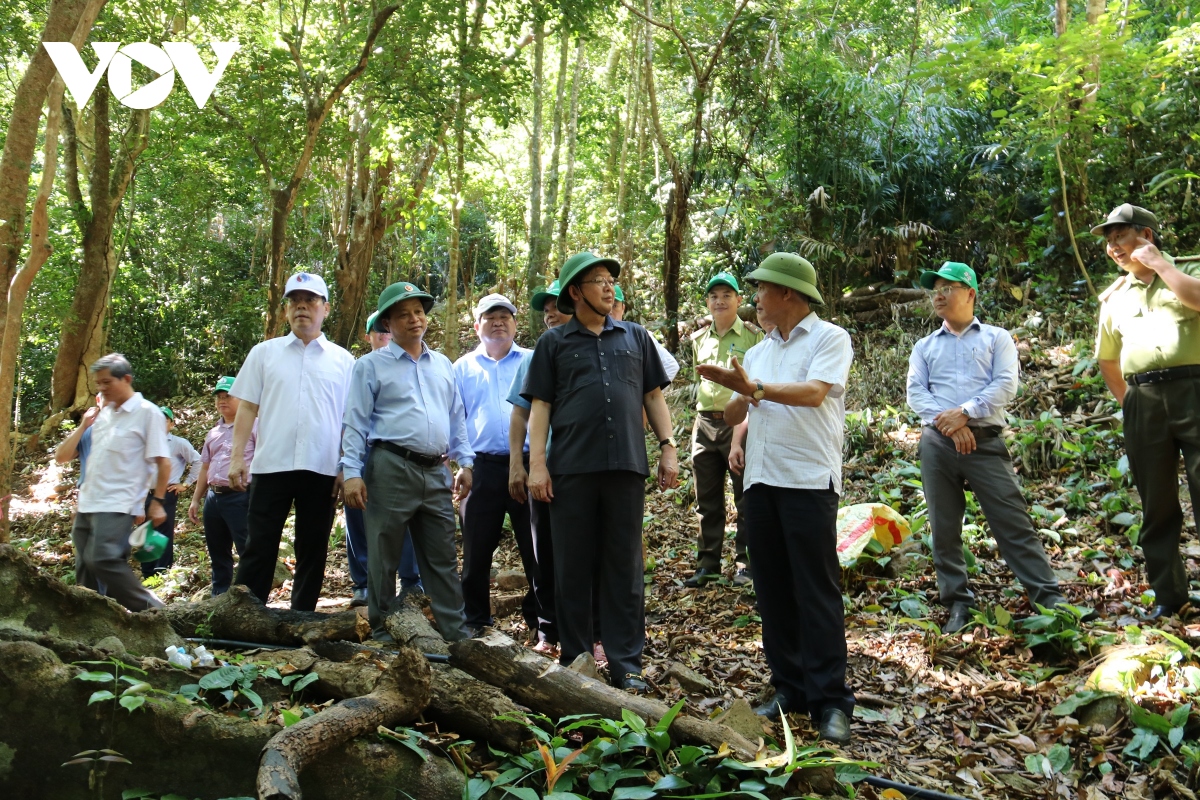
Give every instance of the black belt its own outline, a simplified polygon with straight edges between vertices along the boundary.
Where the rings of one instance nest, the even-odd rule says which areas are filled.
[[[1128,385],[1134,385],[1155,384],[1183,379],[1200,377],[1200,365],[1182,366],[1148,371],[1131,375],[1126,378]]]
[[[215,485],[209,484],[208,488],[215,494],[219,495],[235,493],[242,493],[246,490],[238,490],[228,485]]]
[[[475,462],[490,462],[502,464],[507,466],[510,462],[510,458],[509,454],[502,454],[484,453],[480,452],[475,454]]]
[[[383,440],[371,441],[371,447],[378,447],[393,453],[422,467],[429,468],[440,466],[444,460],[444,455],[430,455],[415,452],[397,444]]]
[[[707,419],[718,420],[724,420],[724,411],[698,411],[699,415]]]

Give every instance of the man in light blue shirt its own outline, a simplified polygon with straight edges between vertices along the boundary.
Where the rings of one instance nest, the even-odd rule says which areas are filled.
[[[1004,406],[1015,398],[1018,385],[1018,358],[1011,335],[1005,329],[980,323],[973,313],[978,286],[974,271],[966,263],[946,262],[939,270],[923,272],[919,283],[932,293],[934,310],[943,321],[941,328],[917,342],[910,357],[907,385],[908,403],[924,422],[919,449],[922,477],[933,541],[933,555],[941,600],[951,611],[942,631],[950,635],[967,625],[973,605],[961,536],[965,502],[964,481],[969,482],[1008,566],[1022,583],[1033,603],[1049,608],[1065,602],[1029,515],[1001,433],[1005,424]]]
[[[475,329],[481,343],[472,351],[462,356],[454,365],[455,377],[465,409],[471,448],[476,452],[471,493],[461,504],[463,556],[462,581],[467,626],[475,630],[492,624],[489,593],[493,555],[502,537],[504,518],[507,513],[529,585],[521,609],[530,634],[545,633],[540,623],[543,592],[533,543],[530,500],[518,501],[509,495],[510,423],[513,405],[506,399],[519,367],[531,352],[515,344],[517,308],[502,294],[490,294],[479,301],[474,310]],[[517,445],[521,458],[527,458],[528,443],[524,438]]]
[[[344,418],[341,463],[345,484],[345,503],[353,508],[364,509],[368,547],[368,617],[376,640],[391,642],[385,621],[397,604],[395,583],[407,526],[412,536],[420,573],[442,636],[449,642],[466,638],[462,590],[456,566],[454,499],[463,500],[471,490],[474,455],[468,440],[465,413],[449,358],[428,348],[423,339],[433,298],[412,284],[403,282],[388,286],[379,297],[377,326],[392,333],[392,341],[385,347],[364,356],[354,364]],[[446,466],[447,456],[461,467],[452,481]]]

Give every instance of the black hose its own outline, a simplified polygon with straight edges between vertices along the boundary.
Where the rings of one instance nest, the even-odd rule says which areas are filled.
[[[279,650],[296,649],[292,646],[275,645],[224,639],[189,637],[184,640],[190,643],[228,649],[250,649]],[[449,655],[422,653],[427,661],[435,663],[449,663]],[[380,652],[394,653],[397,651],[381,650]],[[372,650],[375,648],[363,648],[367,650]]]
[[[968,800],[964,797],[944,793],[934,790],[917,787],[873,776],[866,776],[862,782],[880,789],[891,789],[901,792],[909,799],[916,798],[920,800]]]

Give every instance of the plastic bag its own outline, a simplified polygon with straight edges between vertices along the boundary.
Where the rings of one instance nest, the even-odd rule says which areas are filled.
[[[889,506],[879,503],[854,504],[840,509],[837,516],[837,551],[840,565],[844,567],[852,567],[864,552],[869,550],[874,554],[882,554],[911,536],[911,527],[906,518]]]

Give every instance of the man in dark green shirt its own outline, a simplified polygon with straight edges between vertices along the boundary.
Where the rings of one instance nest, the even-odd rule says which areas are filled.
[[[1151,620],[1175,614],[1189,600],[1187,576],[1179,552],[1183,516],[1178,497],[1178,461],[1182,451],[1194,508],[1200,500],[1200,366],[1200,265],[1179,264],[1159,250],[1159,223],[1152,211],[1125,203],[1112,211],[1106,221],[1092,228],[1092,233],[1105,237],[1107,253],[1125,273],[1102,293],[1096,353],[1102,377],[1123,408],[1125,444],[1131,470],[1144,508],[1140,540],[1146,559],[1147,578],[1155,592],[1155,607],[1149,616]]]
[[[538,341],[521,395],[531,402],[529,490],[537,500],[549,503],[554,553],[555,603],[562,664],[569,665],[579,654],[592,651],[592,582],[599,580],[600,615],[612,684],[621,688],[643,692],[647,687],[641,676],[641,654],[645,639],[642,546],[645,480],[649,473],[642,417],[643,408],[662,448],[657,480],[662,489],[676,485],[678,468],[669,412],[661,390],[669,383],[649,333],[642,326],[610,318],[620,263],[585,252],[569,258],[560,272],[558,306],[576,315],[564,325],[547,331]],[[546,457],[547,432],[553,427],[554,447]]]

